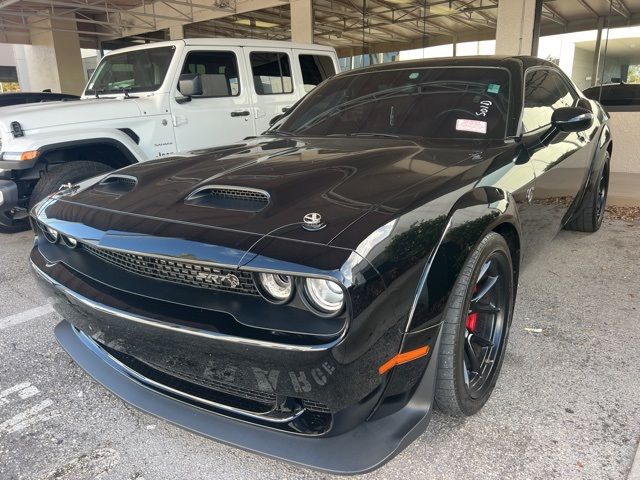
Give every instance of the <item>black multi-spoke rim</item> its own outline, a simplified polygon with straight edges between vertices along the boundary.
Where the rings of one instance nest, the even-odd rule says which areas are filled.
[[[598,187],[596,202],[596,211],[597,219],[600,220],[603,216],[605,210],[606,204],[608,184],[608,170],[606,164],[602,172]]]
[[[463,370],[465,385],[469,394],[473,398],[478,398],[485,392],[485,388],[490,388],[491,381],[496,373],[504,343],[510,306],[510,270],[508,261],[502,252],[495,252],[486,259],[480,270],[474,287],[466,321],[464,345]]]

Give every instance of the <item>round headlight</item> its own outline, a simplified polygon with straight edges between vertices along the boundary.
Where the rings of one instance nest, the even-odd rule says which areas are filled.
[[[56,243],[58,240],[59,236],[58,232],[54,229],[48,226],[44,226],[43,231],[45,238],[51,243]]]
[[[264,297],[269,301],[276,303],[284,303],[291,299],[293,292],[293,280],[290,276],[278,274],[264,273],[259,273],[258,276],[260,286]]]
[[[316,308],[322,312],[328,314],[338,314],[343,307],[344,303],[344,295],[340,286],[335,282],[323,279],[311,278],[305,279],[305,288],[308,299],[312,304]]]

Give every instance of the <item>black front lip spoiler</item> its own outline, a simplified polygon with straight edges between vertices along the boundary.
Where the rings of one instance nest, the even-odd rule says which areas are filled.
[[[55,334],[58,341],[71,357],[77,363],[94,379],[122,399],[136,408],[193,432],[232,446],[306,467],[337,474],[359,474],[378,468],[387,462],[421,434],[425,430],[431,415],[437,362],[429,362],[426,372],[411,400],[399,411],[374,421],[368,421],[343,434],[319,438],[288,434],[225,417],[180,401],[151,389],[120,370],[107,354],[100,354],[100,348],[91,348],[87,343],[92,341],[74,328],[71,324],[64,320],[55,327]],[[439,348],[439,341],[432,352],[436,359]]]

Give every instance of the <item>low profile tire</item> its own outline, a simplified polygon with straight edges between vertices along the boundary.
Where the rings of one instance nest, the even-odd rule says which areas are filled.
[[[439,410],[452,416],[462,417],[474,414],[487,402],[493,390],[501,368],[511,322],[514,302],[514,278],[512,261],[509,248],[503,236],[493,232],[485,236],[468,258],[454,286],[445,313],[439,354],[435,404]]]
[[[598,179],[593,189],[588,190],[579,207],[569,222],[565,225],[564,229],[585,232],[596,232],[601,226],[605,213],[609,183],[610,155],[606,151],[604,162],[598,174]]]
[[[72,161],[72,162],[61,164],[53,167],[41,177],[34,188],[31,196],[29,208],[31,208],[47,196],[59,190],[62,185],[69,183],[75,183],[113,170],[112,168],[102,163],[87,161]]]

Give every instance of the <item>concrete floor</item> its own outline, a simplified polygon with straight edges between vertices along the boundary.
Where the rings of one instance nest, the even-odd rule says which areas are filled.
[[[640,269],[638,262],[640,247],[640,225],[607,220],[601,231],[593,235],[563,232],[523,275],[505,363],[493,397],[479,414],[466,420],[455,420],[436,413],[427,431],[388,465],[360,478],[498,478],[503,479],[560,478],[625,479],[629,473],[640,434]],[[328,477],[209,441],[130,408],[84,375],[57,344],[52,331],[57,320],[36,288],[28,270],[27,256],[32,236],[28,233],[1,236],[0,297],[0,479],[166,479],[324,478]]]

